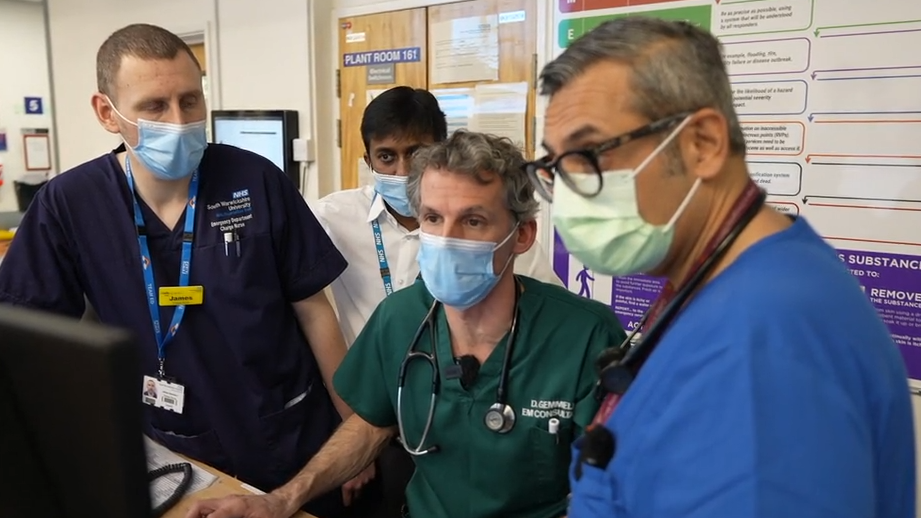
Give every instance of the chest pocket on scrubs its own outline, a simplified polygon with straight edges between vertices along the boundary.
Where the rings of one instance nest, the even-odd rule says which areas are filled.
[[[567,496],[566,490],[568,475],[567,471],[571,456],[570,449],[572,429],[569,421],[561,425],[557,434],[551,434],[547,428],[546,420],[540,422],[528,431],[533,463],[533,468],[530,472],[533,488],[533,498],[536,503],[547,503],[559,501]]]

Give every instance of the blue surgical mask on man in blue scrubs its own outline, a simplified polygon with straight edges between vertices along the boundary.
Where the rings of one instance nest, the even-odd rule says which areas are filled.
[[[110,99],[106,98],[114,113],[124,121],[138,128],[138,143],[133,147],[124,142],[137,158],[153,175],[162,180],[179,180],[189,177],[199,165],[207,147],[206,120],[184,124],[179,124],[138,119],[136,123],[129,120],[120,113]]]

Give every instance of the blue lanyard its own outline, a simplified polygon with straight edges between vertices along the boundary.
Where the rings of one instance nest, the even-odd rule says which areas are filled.
[[[149,309],[158,347],[159,375],[161,379],[165,377],[164,365],[166,345],[176,334],[183,318],[186,306],[181,304],[175,307],[172,320],[167,333],[163,334],[160,321],[158,297],[154,277],[152,261],[149,249],[145,222],[135,193],[133,175],[131,169],[130,160],[126,158],[125,168],[129,188],[133,200],[135,225],[136,223],[142,266]],[[192,248],[196,207],[196,202],[199,180],[199,173],[197,169],[193,173],[189,186],[189,200],[185,211],[184,226],[179,282],[178,287],[189,287]]]
[[[380,274],[382,279],[386,296],[392,295],[393,291],[391,276],[384,247],[382,233],[378,220],[376,219],[371,222],[372,227],[377,256],[379,263]]]

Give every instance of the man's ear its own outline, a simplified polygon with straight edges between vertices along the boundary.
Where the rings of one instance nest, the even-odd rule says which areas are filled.
[[[716,110],[709,108],[705,108],[694,114],[688,126],[681,136],[683,153],[683,157],[690,173],[695,177],[705,180],[714,178],[723,168],[730,155],[730,148],[728,122],[723,114]]]
[[[370,168],[371,168],[371,163],[370,158],[367,152],[363,154],[363,159],[366,165]]]
[[[119,127],[115,118],[117,117],[108,99],[104,94],[97,92],[91,97],[91,104],[98,121],[106,131],[116,134],[120,133]]]
[[[536,240],[536,235],[537,227],[536,220],[533,219],[519,224],[516,235],[511,238],[515,240],[513,251],[516,255],[521,255],[527,252],[534,244]]]

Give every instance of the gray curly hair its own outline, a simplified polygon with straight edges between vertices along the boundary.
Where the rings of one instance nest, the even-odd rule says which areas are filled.
[[[427,169],[438,169],[473,178],[482,185],[490,184],[494,179],[483,174],[496,174],[501,180],[505,189],[505,205],[518,223],[533,220],[538,212],[539,204],[534,195],[535,191],[524,168],[525,160],[520,150],[507,138],[463,130],[458,130],[444,141],[419,149],[414,155],[407,184],[407,193],[414,213],[418,215],[421,204],[420,188],[423,175]]]

